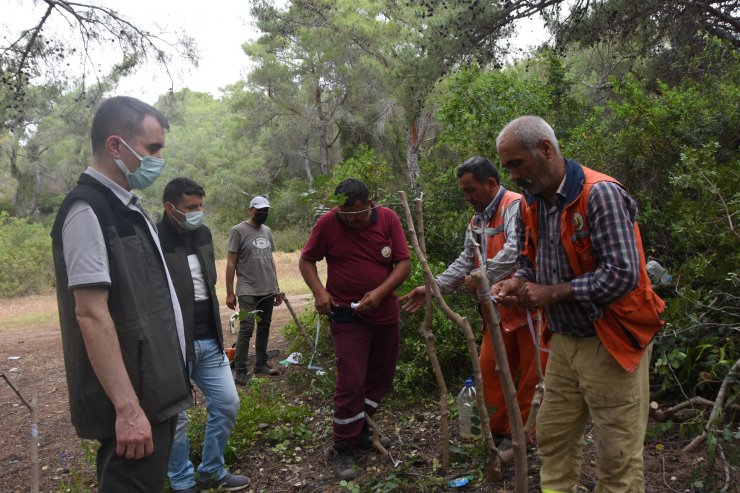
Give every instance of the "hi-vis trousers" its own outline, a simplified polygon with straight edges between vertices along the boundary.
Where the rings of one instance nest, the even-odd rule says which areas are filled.
[[[336,359],[336,387],[334,399],[334,414],[333,421],[334,443],[345,441],[355,442],[362,431],[365,421],[365,414],[372,416],[377,409],[383,397],[391,388],[399,352],[400,330],[398,323],[389,325],[377,325],[358,319],[348,323],[331,321],[331,330]]]
[[[534,340],[527,326],[508,332],[501,330],[508,362],[517,390],[517,400],[523,423],[527,421],[533,397],[537,383],[537,372],[535,356],[536,350]],[[489,331],[484,324],[484,331],[479,358],[483,378],[484,398],[488,409],[496,408],[490,417],[490,427],[493,434],[499,436],[511,434],[508,414],[505,403],[501,382],[495,370],[496,366],[496,360]],[[547,361],[547,353],[541,351],[540,355],[543,374]]]

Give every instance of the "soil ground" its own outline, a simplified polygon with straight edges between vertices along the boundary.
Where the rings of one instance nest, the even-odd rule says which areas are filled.
[[[0,330],[0,369],[29,400],[32,389],[37,389],[39,396],[39,455],[41,470],[41,492],[66,491],[59,486],[80,477],[95,478],[69,422],[67,391],[58,325],[55,321],[29,328]],[[334,478],[331,461],[326,458],[331,439],[329,418],[332,402],[316,402],[286,383],[290,372],[307,370],[297,366],[281,368],[281,375],[270,379],[270,385],[280,386],[288,401],[314,408],[315,416],[305,425],[313,431],[313,443],[304,446],[298,458],[286,461],[266,443],[258,443],[230,470],[249,475],[252,479],[252,491],[301,492],[341,491],[340,485]],[[415,478],[427,477],[441,458],[437,415],[433,401],[403,411],[383,410],[376,416],[380,428],[395,441],[392,450],[394,458],[403,461],[408,467],[394,469],[387,459],[373,453],[364,454],[359,461],[362,471],[355,483],[360,484],[370,478],[378,478],[376,485],[387,487],[375,491],[389,491],[394,478],[405,481],[405,491],[417,491]],[[29,440],[29,413],[10,387],[2,380],[0,390],[0,492],[28,492],[30,481]],[[680,450],[688,441],[664,440],[647,444],[645,451],[646,489],[650,492],[681,492],[718,491],[695,483],[693,474],[701,478],[707,475],[705,454],[682,454]],[[12,312],[33,312],[41,307],[55,306],[55,297],[49,296],[0,301],[0,319]],[[273,366],[286,357],[287,341],[283,338],[281,328],[291,317],[284,304],[274,311],[270,348],[282,350],[271,362]],[[584,462],[584,470],[579,491],[592,491],[595,484],[594,451],[587,445]],[[505,467],[505,481],[492,486],[481,486],[477,477],[462,491],[511,491],[512,467]],[[475,473],[475,466],[469,461],[457,462],[447,475],[448,479]],[[530,489],[536,492],[538,463],[530,452]],[[299,310],[312,300],[308,295],[290,297],[295,310]],[[236,337],[228,332],[228,309],[222,307],[225,337],[229,345]],[[732,477],[728,491],[737,491],[737,477]],[[88,481],[90,492],[95,490],[94,483]],[[453,419],[449,425],[455,431],[456,423]]]

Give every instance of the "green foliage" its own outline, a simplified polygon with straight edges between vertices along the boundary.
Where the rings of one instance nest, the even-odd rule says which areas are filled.
[[[459,70],[445,82],[438,115],[444,129],[439,142],[448,146],[465,158],[474,155],[481,155],[493,160],[496,156],[495,141],[499,131],[508,121],[522,114],[537,114],[546,116],[549,101],[545,83],[532,74],[522,74],[515,70],[489,71],[474,67]]]
[[[739,353],[733,340],[740,326],[740,314],[736,300],[740,259],[740,235],[735,225],[740,208],[740,159],[737,152],[737,129],[740,125],[740,56],[717,40],[707,39],[705,49],[690,63],[712,68],[705,75],[673,85],[641,79],[633,73],[612,79],[601,105],[584,107],[564,59],[548,51],[530,61],[501,71],[488,71],[475,67],[463,69],[447,80],[441,92],[439,116],[444,129],[440,142],[465,158],[472,154],[494,155],[496,134],[509,119],[527,113],[539,114],[554,125],[564,154],[621,180],[639,203],[641,230],[646,256],[659,259],[679,283],[678,289],[661,293],[668,301],[666,330],[659,334],[655,347],[655,374],[663,389],[674,395],[698,392],[711,398],[719,382]],[[462,226],[468,219],[459,206],[453,169],[446,161],[425,163],[425,210],[434,212],[425,217],[429,256],[450,263],[462,245]]]
[[[336,165],[329,179],[323,188],[324,194],[328,197],[333,194],[335,188],[342,181],[349,178],[355,178],[366,184],[372,198],[378,199],[388,193],[395,193],[395,190],[387,188],[394,182],[391,165],[376,152],[364,144],[355,150],[354,154]]]
[[[276,446],[280,443],[292,441],[302,442],[311,437],[303,422],[311,415],[310,409],[288,403],[278,389],[269,385],[267,379],[253,378],[247,391],[240,391],[240,403],[235,426],[224,453],[227,465],[236,462],[254,442],[264,438],[270,440]],[[187,429],[191,446],[191,460],[195,463],[199,462],[202,448],[207,417],[205,407],[195,407],[188,410],[189,418]]]
[[[361,490],[359,485],[352,481],[342,480],[341,480],[339,484],[340,488],[347,491],[351,493],[359,493],[363,490]]]
[[[0,264],[3,268],[0,272],[0,297],[9,297],[32,294],[47,294],[54,283],[54,271],[48,227],[40,223],[9,216],[7,212],[0,212]]]
[[[423,318],[423,310],[414,314],[402,313],[401,333],[402,343],[394,381],[394,398],[412,400],[417,399],[420,391],[435,392],[437,385],[420,331]],[[448,385],[455,389],[471,372],[471,366],[464,335],[460,329],[452,322],[434,305],[431,329],[434,334],[436,354]],[[467,317],[475,333],[480,335],[481,322],[472,298],[462,290],[446,297],[447,302],[460,314]],[[398,291],[401,295],[423,284],[423,272],[416,258],[412,256],[412,272]],[[443,271],[444,265],[440,263],[432,263],[432,270]]]
[[[300,251],[308,239],[309,234],[305,229],[298,227],[288,227],[279,231],[273,231],[273,237],[277,250],[283,252],[289,252]]]
[[[708,75],[700,81],[688,80],[675,88],[660,83],[658,93],[649,92],[641,82],[632,77],[614,85],[617,97],[602,109],[596,108],[563,146],[590,166],[603,170],[621,180],[633,193],[641,207],[640,221],[646,255],[659,258],[679,283],[676,291],[662,293],[669,303],[664,316],[668,327],[656,338],[654,375],[663,390],[677,396],[698,393],[713,399],[721,379],[740,353],[734,341],[740,322],[735,294],[738,286],[737,267],[740,263],[740,238],[732,220],[740,210],[740,165],[735,142],[736,129],[740,123],[740,87],[737,82],[740,71],[740,59],[736,56],[721,75]]]

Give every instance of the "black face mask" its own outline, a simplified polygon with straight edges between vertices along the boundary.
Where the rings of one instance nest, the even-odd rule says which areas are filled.
[[[261,225],[266,222],[266,221],[268,217],[268,212],[256,211],[255,212],[252,218],[253,222],[257,224],[257,225]]]

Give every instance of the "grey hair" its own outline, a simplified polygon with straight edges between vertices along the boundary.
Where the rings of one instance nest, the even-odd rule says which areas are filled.
[[[496,140],[496,148],[498,150],[504,138],[512,134],[515,140],[516,144],[527,150],[534,156],[538,153],[538,144],[543,140],[549,141],[552,145],[557,155],[560,155],[560,151],[556,136],[552,128],[545,120],[538,116],[526,115],[517,118],[508,123],[499,133]]]

